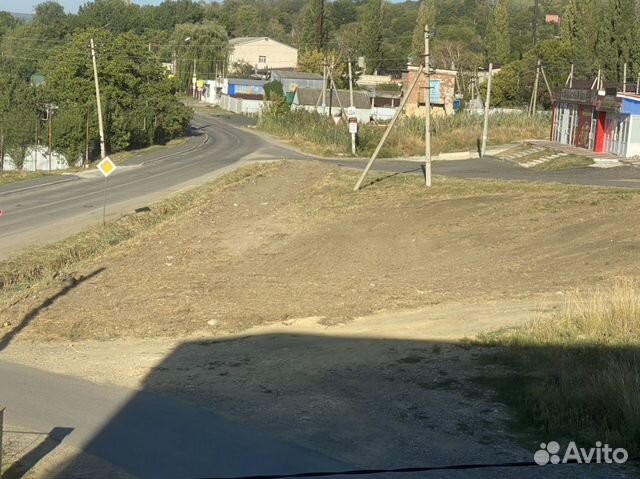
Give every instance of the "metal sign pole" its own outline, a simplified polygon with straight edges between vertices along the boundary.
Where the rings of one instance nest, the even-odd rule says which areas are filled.
[[[0,479],[2,475],[2,467],[3,447],[3,440],[4,418],[4,413],[5,409],[4,407],[0,407]]]
[[[107,193],[107,184],[108,178],[106,175],[104,178],[104,194],[103,213],[103,225],[106,225],[106,213]]]

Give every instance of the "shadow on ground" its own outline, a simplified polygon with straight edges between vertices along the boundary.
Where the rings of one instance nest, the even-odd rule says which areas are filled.
[[[507,406],[496,400],[495,392],[485,384],[489,379],[516,402],[522,398],[523,381],[514,381],[513,372],[487,362],[488,349],[467,347],[441,342],[351,338],[288,334],[272,334],[223,340],[184,343],[149,373],[141,390],[114,416],[90,442],[84,451],[111,463],[136,477],[153,479],[227,477],[368,468],[396,468],[465,465],[496,465],[480,469],[436,471],[417,474],[375,474],[370,477],[473,478],[636,477],[624,469],[610,465],[578,465],[498,467],[508,463],[530,463],[541,442],[563,439],[515,422]],[[73,460],[55,477],[62,478],[84,477]]]

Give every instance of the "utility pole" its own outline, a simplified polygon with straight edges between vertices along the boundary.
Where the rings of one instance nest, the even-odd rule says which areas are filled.
[[[39,135],[40,137],[39,129],[39,125],[40,117],[39,113],[37,113],[35,119],[35,142],[34,163],[34,171],[38,171],[38,160],[39,140]]]
[[[52,124],[53,110],[50,104],[47,104],[47,111],[48,133],[48,171],[51,172],[52,170]]]
[[[531,104],[530,109],[530,113],[531,115],[535,114],[537,106],[537,97],[539,81],[540,71],[541,65],[541,61],[542,60],[538,59],[536,71],[536,75],[533,88]]]
[[[326,107],[326,93],[327,71],[327,66],[326,57],[325,55],[323,62],[323,77],[322,98],[322,115],[326,114],[325,113]]]
[[[192,83],[192,88],[193,98],[195,99],[197,96],[197,74],[196,72],[197,60],[198,59],[194,58],[193,72]]]
[[[352,67],[351,62],[349,57],[348,62],[349,83],[350,99],[350,108],[352,109],[354,105],[353,86]],[[351,132],[351,145],[352,155],[356,156],[356,133]]]
[[[424,61],[425,83],[425,185],[428,187],[432,186],[431,163],[431,122],[430,91],[430,36],[429,27],[426,23],[424,29],[425,54]]]
[[[106,148],[103,122],[101,102],[99,84],[97,65],[96,60],[95,47],[93,37],[90,41],[92,57],[96,94],[97,109],[100,140],[101,159],[103,159],[107,156],[106,153]]]
[[[623,69],[623,93],[626,93],[627,75],[627,64],[625,61]]]
[[[486,100],[485,100],[483,133],[481,149],[480,156],[483,157],[485,156],[487,142],[488,136],[488,125],[489,117],[490,101],[491,91],[492,75],[493,65],[491,62],[489,65],[489,74],[488,78]]]
[[[640,94],[640,71],[637,76],[636,90],[636,94]]]

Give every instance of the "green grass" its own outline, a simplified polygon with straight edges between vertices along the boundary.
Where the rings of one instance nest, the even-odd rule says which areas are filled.
[[[535,166],[530,169],[540,171],[555,171],[576,168],[580,168],[590,166],[595,162],[590,158],[570,154],[565,156],[559,157],[544,163]]]
[[[350,136],[344,122],[336,129],[331,119],[310,112],[287,112],[277,115],[267,113],[259,119],[258,128],[273,135],[290,140],[305,149],[324,155],[350,155]],[[467,113],[448,116],[437,116],[432,119],[432,154],[456,151],[475,150],[482,135],[483,116]],[[522,114],[495,114],[490,117],[489,144],[493,145],[509,143],[518,140],[548,137],[549,120],[541,116],[532,117]],[[424,154],[425,119],[413,116],[403,116],[391,133],[381,152],[381,157],[398,157],[419,155]],[[385,125],[376,126],[360,124],[358,139],[358,156],[368,156],[373,152],[384,132]]]
[[[51,173],[44,171],[30,172],[32,171],[5,171],[0,174],[0,185],[3,185],[23,181],[31,180],[51,175],[58,175],[61,173],[55,171]]]
[[[522,387],[517,391],[509,391],[510,397],[505,402],[515,407],[520,417],[527,417],[531,423],[542,428],[548,436],[578,440],[607,442],[613,447],[623,447],[636,454],[640,451],[640,343],[640,283],[632,280],[621,280],[613,286],[586,294],[577,293],[569,299],[563,312],[554,318],[536,320],[521,328],[481,335],[474,343],[495,348],[491,360],[514,369],[521,377]],[[493,383],[500,396],[504,397],[503,382]]]

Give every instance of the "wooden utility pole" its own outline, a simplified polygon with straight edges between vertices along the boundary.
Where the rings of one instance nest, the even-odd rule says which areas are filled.
[[[431,119],[430,96],[430,37],[429,26],[425,23],[424,32],[424,38],[425,54],[424,61],[425,83],[425,185],[428,187],[432,186],[431,169]]]
[[[491,93],[492,75],[493,65],[491,62],[489,65],[489,74],[488,78],[486,100],[485,100],[483,133],[480,156],[484,157],[486,152],[486,148],[488,136],[488,123],[489,119],[490,99]]]
[[[350,99],[350,107],[353,108],[354,104],[353,88],[352,65],[349,57],[348,62],[349,83]],[[356,134],[351,132],[351,145],[352,155],[356,156]]]
[[[572,88],[574,72],[574,65],[572,62],[570,72],[565,83],[565,86],[569,86],[569,88]]]
[[[39,124],[40,118],[39,113],[37,113],[35,119],[35,140],[34,163],[34,171],[38,171],[38,160],[39,140],[40,133],[39,130]]]
[[[90,41],[91,47],[92,59],[93,65],[95,86],[98,118],[98,122],[100,139],[100,143],[101,159],[103,159],[107,156],[106,153],[106,148],[103,122],[101,101],[100,94],[98,74],[95,50],[94,41],[92,37]]]
[[[623,93],[626,93],[627,75],[627,64],[625,61],[623,68]]]
[[[547,79],[543,64],[542,66],[541,64],[540,68],[543,78],[546,87],[550,97],[550,99],[553,103],[553,93],[550,87],[550,85]]]
[[[414,89],[424,70],[424,66],[420,66],[409,88],[407,94],[403,98],[399,107],[396,111],[391,121],[387,127],[372,156],[356,184],[354,188],[357,192],[379,154],[390,133],[397,121]]]
[[[530,115],[536,114],[537,104],[537,99],[539,80],[541,64],[541,60],[538,60],[537,64],[536,73],[534,84],[530,106]]]
[[[50,104],[48,104],[47,107],[48,134],[48,171],[51,172],[52,170],[52,123],[53,111]]]
[[[326,104],[326,93],[327,71],[327,67],[326,56],[323,61],[323,77],[322,98],[322,112],[323,116],[325,114]]]

